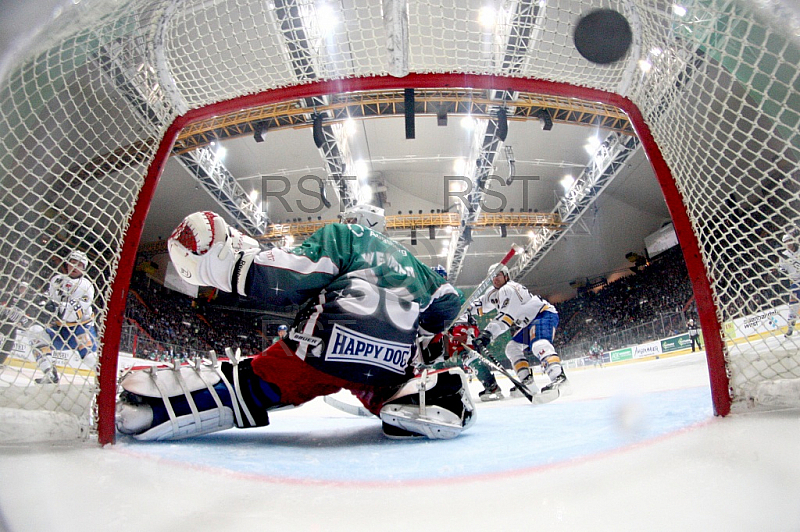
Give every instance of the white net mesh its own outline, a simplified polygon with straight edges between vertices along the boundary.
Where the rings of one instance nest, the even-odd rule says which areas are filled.
[[[781,235],[800,220],[797,162],[800,105],[797,43],[789,39],[792,13],[778,4],[761,4],[763,13],[743,1],[696,1],[685,4],[686,13],[676,12],[672,3],[653,1],[602,2],[559,0],[536,3],[517,1],[495,2],[493,11],[477,0],[392,1],[348,0],[332,3],[303,0],[180,2],[94,0],[82,2],[63,12],[28,50],[17,54],[0,85],[2,205],[0,297],[8,308],[21,281],[29,283],[26,325],[7,312],[2,316],[4,362],[0,370],[0,407],[69,412],[80,427],[94,427],[91,405],[97,391],[95,373],[72,347],[53,349],[59,384],[35,384],[43,374],[35,356],[42,351],[22,333],[34,324],[52,330],[60,315],[39,305],[69,252],[82,249],[91,259],[86,274],[97,290],[93,302],[99,349],[104,345],[108,307],[124,237],[147,172],[166,129],[180,114],[246,95],[335,78],[346,93],[349,79],[392,74],[457,73],[532,78],[601,90],[629,99],[640,111],[671,173],[659,179],[674,179],[699,246],[704,272],[712,288],[712,301],[699,303],[724,332],[720,350],[726,366],[711,370],[729,374],[733,405],[747,403],[766,393],[759,384],[800,378],[800,333],[785,337],[794,309],[787,274],[776,268],[783,252]],[[588,63],[575,49],[571,33],[579,16],[601,5],[625,14],[635,35],[630,53],[622,60],[607,66]]]

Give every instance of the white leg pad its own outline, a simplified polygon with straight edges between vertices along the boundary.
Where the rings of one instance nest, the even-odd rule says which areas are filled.
[[[212,387],[222,380],[214,367],[203,367],[198,371],[191,367],[185,366],[176,371],[171,369],[164,369],[153,371],[147,370],[137,371],[129,373],[122,378],[120,385],[123,389],[137,395],[148,397],[163,397],[163,393],[168,397],[184,394],[184,389],[180,383],[181,379],[190,392]]]
[[[464,429],[460,417],[446,409],[435,406],[427,406],[425,416],[421,416],[419,406],[411,405],[390,404],[383,407],[380,412],[380,417],[382,421],[390,425],[398,427],[411,432],[423,435],[431,439],[452,439],[459,435]]]
[[[235,427],[232,409],[223,407],[201,412],[197,415],[186,415],[177,417],[170,422],[165,422],[142,433],[133,436],[136,440],[149,441],[174,440],[203,435]]]
[[[250,420],[251,426],[255,424],[237,389],[228,382],[217,365],[209,367],[198,363],[195,367],[186,366],[169,369],[138,371],[127,374],[120,380],[120,386],[126,391],[142,397],[161,398],[170,419],[154,427],[150,427],[153,421],[153,414],[150,406],[129,404],[124,402],[118,403],[116,424],[119,431],[126,434],[134,434],[134,438],[140,440],[170,440],[202,435],[238,426],[243,426],[242,413]],[[207,389],[216,404],[215,408],[199,411],[191,393]],[[213,386],[221,381],[228,388],[236,413],[229,407],[224,405]],[[192,413],[178,416],[173,409],[171,398],[184,396]],[[239,376],[234,367],[234,376]]]
[[[380,411],[380,418],[384,423],[433,439],[452,439],[475,423],[476,416],[475,409],[464,372],[459,367],[426,373],[407,382]],[[441,392],[450,397],[460,397],[460,406],[464,411],[463,417],[450,410],[432,403],[442,397]],[[417,395],[419,404],[391,403],[392,400],[400,399],[410,395]],[[404,438],[400,436],[386,435],[390,438]],[[458,385],[454,386],[453,377],[457,379]],[[432,394],[432,399],[427,398],[428,394]],[[444,385],[444,389],[436,388]]]

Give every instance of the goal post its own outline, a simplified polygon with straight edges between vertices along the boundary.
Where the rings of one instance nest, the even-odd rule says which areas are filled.
[[[65,9],[27,48],[16,52],[0,78],[0,208],[5,213],[0,224],[0,302],[8,309],[23,281],[31,287],[21,304],[31,321],[23,326],[11,313],[1,314],[0,401],[3,419],[26,425],[26,440],[96,437],[101,444],[113,442],[118,350],[128,288],[143,227],[158,180],[181,130],[199,121],[269,104],[347,92],[447,88],[541,94],[614,105],[627,114],[661,186],[689,271],[706,347],[715,412],[720,415],[753,408],[800,404],[796,392],[800,371],[800,331],[788,337],[795,309],[788,276],[776,268],[785,255],[782,234],[800,223],[800,81],[797,13],[779,3],[703,0],[684,7],[648,0],[602,2],[626,16],[633,31],[633,46],[621,61],[607,65],[590,64],[576,51],[570,35],[579,17],[601,4],[593,0],[498,3],[489,23],[481,2],[438,0],[393,2],[389,22],[379,2],[320,3],[307,0],[224,0],[202,4],[141,0],[120,3],[86,0]],[[91,369],[70,349],[57,349],[55,363],[62,377],[57,384],[38,384],[43,369],[29,334],[31,323],[47,329],[57,315],[39,305],[51,277],[59,272],[72,249],[89,256],[100,364]],[[37,437],[29,431],[38,412],[42,428]]]

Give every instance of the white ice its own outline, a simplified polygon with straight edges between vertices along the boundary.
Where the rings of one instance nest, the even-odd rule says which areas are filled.
[[[800,531],[800,410],[740,413],[723,418],[713,416],[704,354],[698,353],[652,361],[570,372],[572,394],[547,405],[533,406],[522,398],[478,404],[478,422],[458,438],[446,441],[394,441],[383,438],[378,420],[348,415],[318,400],[296,409],[273,413],[269,428],[230,431],[184,441],[146,444],[122,438],[104,449],[92,444],[0,448],[0,527],[12,531],[220,531],[279,530],[286,531],[423,530],[730,531]],[[348,393],[336,397],[356,404]],[[500,384],[507,392],[511,383],[501,379]],[[476,397],[480,385],[471,383]]]

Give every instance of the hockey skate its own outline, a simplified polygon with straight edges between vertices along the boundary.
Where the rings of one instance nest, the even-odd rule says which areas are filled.
[[[539,394],[542,400],[539,402],[549,402],[558,398],[565,391],[564,388],[569,385],[565,373],[563,371],[550,383],[542,388]]]
[[[485,389],[478,394],[481,401],[486,402],[500,400],[504,398],[499,385],[495,382],[493,385],[485,387]]]
[[[532,374],[528,374],[530,375],[521,381],[531,395],[535,395],[539,393]],[[513,398],[524,397],[524,394],[519,390],[517,386],[511,387],[510,394]]]
[[[44,372],[44,376],[34,380],[38,384],[57,384],[59,381],[59,377],[55,368],[56,367],[51,367],[50,369]]]

